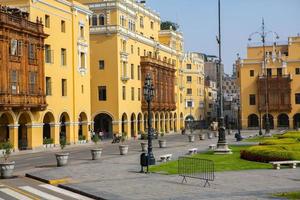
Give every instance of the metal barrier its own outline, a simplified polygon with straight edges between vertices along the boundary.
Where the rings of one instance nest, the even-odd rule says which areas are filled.
[[[206,181],[204,185],[205,188],[208,183],[209,187],[210,185],[209,181],[214,181],[214,162],[210,160],[197,158],[189,157],[179,157],[178,162],[178,174],[183,177],[182,183],[185,181],[187,183],[186,177],[192,178],[205,180]]]

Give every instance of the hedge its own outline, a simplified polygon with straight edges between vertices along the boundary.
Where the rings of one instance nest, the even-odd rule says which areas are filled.
[[[240,152],[240,157],[247,160],[261,162],[279,161],[290,160],[299,160],[300,158],[300,144],[298,143],[299,144],[283,145],[266,145],[254,146]]]
[[[299,140],[300,138],[300,132],[288,132],[288,133],[281,135],[278,136],[279,139],[288,138],[294,138]]]
[[[281,139],[268,139],[259,143],[259,145],[273,145],[288,144],[293,144],[298,143],[298,140],[295,138],[285,138]]]

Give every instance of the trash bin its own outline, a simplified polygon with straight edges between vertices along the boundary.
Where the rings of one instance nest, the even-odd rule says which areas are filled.
[[[143,152],[140,156],[140,164],[142,167],[146,167],[148,164],[148,154],[144,153]]]

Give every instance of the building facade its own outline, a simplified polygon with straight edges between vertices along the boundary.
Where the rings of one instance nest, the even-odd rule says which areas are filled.
[[[15,40],[19,40],[24,44],[22,47],[25,55],[27,50],[26,45],[29,45],[28,50],[32,51],[37,50],[37,53],[43,51],[43,56],[39,55],[38,60],[33,62],[43,63],[44,74],[37,73],[37,80],[30,72],[36,63],[30,64],[32,59],[29,60],[29,66],[25,58],[19,63],[20,67],[25,69],[29,67],[28,74],[23,76],[30,76],[21,81],[22,76],[16,76],[12,75],[13,83],[6,82],[12,84],[11,91],[23,92],[21,95],[20,105],[17,109],[13,107],[8,109],[1,106],[0,114],[2,127],[7,130],[11,136],[9,140],[13,144],[15,149],[32,149],[42,147],[44,139],[52,139],[54,144],[59,144],[59,140],[65,136],[67,142],[72,144],[77,142],[79,138],[84,138],[89,139],[89,125],[91,121],[90,101],[89,32],[89,16],[91,12],[88,8],[72,0],[50,0],[38,1],[24,0],[18,1],[2,0],[0,4],[20,9],[27,14],[27,28],[32,28],[38,25],[48,37],[38,42],[29,38],[18,38],[16,32],[18,32],[15,27],[7,34],[10,41],[6,41],[7,44],[15,44]],[[34,109],[28,108],[28,101],[38,103],[32,98],[28,99],[27,96],[32,94],[31,88],[34,83],[39,84],[34,87],[38,89],[39,99],[43,99],[41,109]],[[12,61],[9,66],[15,67],[18,62]],[[9,46],[5,45],[2,50],[8,51]],[[18,13],[14,18],[20,21]],[[38,18],[39,23],[35,25],[31,22],[36,22]],[[6,55],[6,59],[11,59],[11,56]],[[27,89],[24,85],[28,79]],[[33,41],[33,46],[27,41]],[[29,58],[33,56],[30,52]],[[25,23],[23,18],[21,23]],[[13,49],[17,48],[13,45]],[[27,30],[26,35],[29,34]]]
[[[161,19],[158,14],[148,8],[142,3],[130,0],[112,1],[95,0],[91,1],[83,0],[79,0],[92,10],[93,14],[90,18],[91,69],[91,94],[92,120],[94,120],[94,130],[97,132],[104,132],[105,137],[112,137],[113,133],[121,134],[126,133],[128,137],[134,137],[147,128],[147,118],[148,114],[145,109],[145,103],[143,100],[143,81],[146,74],[150,72],[154,81],[157,90],[154,102],[154,111],[151,113],[153,117],[153,126],[156,130],[166,132],[176,131],[181,127],[179,118],[183,117],[183,113],[178,112],[179,104],[178,99],[176,79],[178,75],[178,57],[183,54],[183,38],[181,33],[173,30],[160,30]]]
[[[207,77],[206,76],[204,90],[205,91],[204,98],[205,105],[204,108],[205,111],[204,111],[206,123],[207,127],[212,121],[217,121],[218,107],[217,97],[218,95],[218,91],[216,82],[211,80]]]
[[[183,111],[184,117],[185,122],[188,123],[190,121],[200,121],[205,119],[204,108],[205,104],[204,99],[205,92],[204,91],[204,83],[205,79],[204,70],[204,56],[199,53],[185,53],[182,61],[180,61],[179,75],[178,80],[179,86],[179,90],[183,92],[180,93],[180,107]]]
[[[266,115],[268,114],[271,128],[295,128],[300,126],[300,89],[299,85],[300,75],[300,37],[288,37],[288,43],[284,44],[267,44],[264,51],[262,46],[249,45],[247,49],[247,56],[244,60],[239,58],[236,62],[238,82],[240,87],[241,113],[242,128],[256,128],[260,127],[265,128]]]

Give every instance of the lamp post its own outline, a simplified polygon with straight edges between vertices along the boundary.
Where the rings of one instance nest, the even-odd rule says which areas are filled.
[[[217,39],[218,45],[219,54],[219,58],[217,66],[219,88],[218,92],[219,108],[219,130],[218,128],[219,135],[217,145],[217,147],[215,151],[215,154],[228,154],[232,153],[230,149],[229,150],[227,142],[226,140],[224,123],[223,108],[223,95],[222,80],[223,76],[222,69],[221,46],[221,12],[220,5],[221,7],[220,0],[218,0],[218,35]]]
[[[264,19],[262,19],[262,23],[261,32],[255,32],[251,34],[250,35],[248,39],[250,41],[252,40],[252,36],[255,35],[259,35],[261,39],[261,41],[263,45],[263,67],[262,72],[263,76],[265,79],[265,108],[266,112],[265,123],[265,134],[266,136],[270,136],[270,130],[269,111],[269,104],[268,85],[268,77],[266,63],[266,58],[265,43],[267,35],[271,33],[276,36],[276,39],[279,39],[279,37],[277,33],[272,31],[266,31],[265,28]],[[261,122],[260,124],[260,135],[261,133]],[[261,116],[261,113],[260,114]]]
[[[149,171],[149,165],[155,165],[155,159],[152,150],[152,140],[153,136],[152,123],[151,106],[151,102],[154,96],[154,89],[151,75],[148,73],[145,79],[144,88],[144,95],[146,102],[147,100],[148,108],[148,135],[147,140],[148,138],[148,144],[147,163],[147,174]]]
[[[240,124],[240,104],[238,99],[235,106],[235,110],[237,111],[237,122],[238,136],[236,137],[239,142],[241,139]]]

